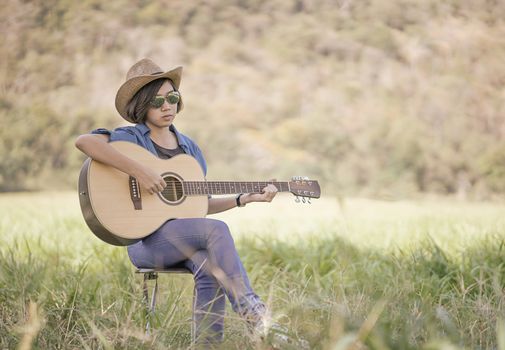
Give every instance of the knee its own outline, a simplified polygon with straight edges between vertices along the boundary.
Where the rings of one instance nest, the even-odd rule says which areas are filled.
[[[218,220],[213,219],[209,219],[208,236],[210,241],[223,240],[233,242],[233,237],[232,237],[228,226],[225,222]]]

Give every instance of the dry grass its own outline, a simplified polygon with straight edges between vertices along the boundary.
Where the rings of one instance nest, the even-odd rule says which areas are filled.
[[[338,200],[329,198],[313,201],[312,205],[296,205],[290,196],[280,195],[271,205],[258,203],[213,216],[228,221],[255,289],[271,306],[277,318],[293,332],[306,337],[314,348],[331,349],[369,348],[374,349],[445,348],[452,346],[463,348],[495,348],[498,344],[496,321],[504,311],[505,261],[503,257],[504,224],[502,204],[459,202],[449,199],[391,202],[363,199]],[[0,196],[0,233],[3,241],[0,250],[0,344],[3,349],[34,342],[36,348],[186,348],[190,346],[189,323],[193,283],[188,275],[161,279],[161,293],[153,338],[144,337],[140,283],[123,249],[106,245],[92,235],[81,218],[76,193],[70,192],[4,194]],[[256,345],[246,335],[244,326],[229,309],[226,325],[226,340],[222,348],[264,348],[268,343]]]

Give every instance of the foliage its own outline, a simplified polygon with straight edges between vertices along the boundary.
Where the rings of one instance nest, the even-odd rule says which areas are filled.
[[[501,66],[505,56],[504,4],[480,0],[447,1],[381,0],[355,1],[302,0],[194,1],[70,1],[66,0],[32,1],[8,0],[0,11],[2,37],[0,41],[0,117],[4,125],[0,140],[0,191],[68,186],[74,186],[82,156],[71,145],[76,136],[96,127],[112,128],[122,123],[113,106],[114,96],[130,64],[148,55],[165,68],[182,65],[186,68],[181,89],[187,106],[175,123],[200,144],[210,164],[210,179],[278,178],[301,174],[320,179],[327,193],[355,193],[402,198],[417,192],[454,193],[484,198],[503,193],[504,121],[503,86],[505,74]],[[24,130],[33,126],[49,129],[40,133]],[[64,128],[63,132],[51,133],[49,125]],[[49,133],[52,141],[38,139]]]

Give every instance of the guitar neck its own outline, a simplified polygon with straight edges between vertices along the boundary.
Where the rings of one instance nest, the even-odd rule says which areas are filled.
[[[289,192],[290,190],[288,182],[279,182],[275,181],[263,182],[234,182],[212,181],[183,181],[183,187],[185,195],[220,195],[227,194],[250,193],[261,193],[263,188],[270,184],[274,185],[279,192]]]

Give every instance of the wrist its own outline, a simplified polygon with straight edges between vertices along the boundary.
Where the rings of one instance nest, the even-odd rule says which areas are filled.
[[[134,160],[130,160],[128,166],[129,164],[129,170],[128,174],[138,179],[138,177],[142,176],[143,170],[143,165],[140,163]]]
[[[245,193],[247,194],[243,194],[240,199],[241,204],[245,206],[247,204],[252,202],[251,199],[251,194],[249,193]]]

